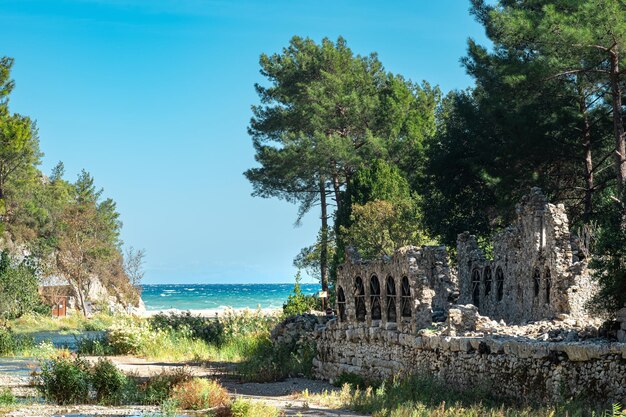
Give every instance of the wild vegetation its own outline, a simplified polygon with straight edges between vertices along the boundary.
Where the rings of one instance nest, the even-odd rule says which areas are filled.
[[[568,401],[558,405],[549,407],[541,407],[530,404],[519,404],[490,396],[487,388],[462,391],[452,389],[448,386],[430,378],[415,376],[391,379],[378,384],[370,384],[355,374],[346,374],[340,378],[341,390],[314,395],[305,392],[303,398],[315,403],[320,403],[333,408],[350,409],[357,412],[370,414],[374,417],[446,417],[450,416],[533,417],[548,417],[565,416],[570,417],[583,416],[616,417],[625,415],[617,404],[610,411],[587,403],[572,401]]]
[[[10,112],[9,98],[15,84],[11,78],[12,58],[0,58],[0,248],[5,250],[0,267],[0,317],[12,318],[31,311],[41,311],[41,302],[36,291],[39,277],[53,275],[59,277],[72,288],[77,298],[79,308],[86,314],[86,295],[95,275],[109,291],[124,303],[134,303],[137,299],[138,293],[134,285],[140,278],[136,266],[141,265],[142,251],[131,251],[126,258],[122,255],[120,236],[121,225],[115,202],[109,198],[103,198],[103,191],[98,189],[92,176],[84,169],[73,183],[64,179],[64,166],[60,161],[48,176],[38,169],[43,154],[39,147],[38,129],[30,117]],[[133,284],[129,280],[129,271],[133,276]],[[15,293],[16,285],[22,289]]]
[[[619,0],[537,1],[471,1],[471,12],[485,29],[492,46],[483,46],[470,39],[467,54],[461,61],[475,83],[471,88],[446,94],[425,81],[418,84],[385,70],[375,53],[365,56],[352,53],[345,39],[315,41],[295,36],[280,53],[260,56],[261,73],[267,82],[256,86],[262,104],[254,106],[249,128],[259,165],[244,172],[254,187],[253,196],[280,198],[299,205],[299,218],[318,205],[322,225],[313,245],[300,251],[294,264],[320,279],[324,290],[331,284],[336,266],[344,260],[348,246],[367,259],[382,257],[401,245],[439,242],[454,247],[458,233],[468,230],[484,241],[511,221],[515,202],[533,186],[541,187],[551,201],[565,204],[574,230],[584,230],[592,237],[587,241],[602,289],[595,301],[597,311],[612,312],[626,303],[626,208],[624,195],[626,170],[623,105],[626,46],[626,6]]]

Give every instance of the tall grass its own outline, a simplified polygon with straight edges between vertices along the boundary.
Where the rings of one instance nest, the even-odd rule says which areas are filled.
[[[102,331],[112,326],[121,317],[103,313],[99,313],[87,318],[80,314],[74,314],[67,317],[59,318],[55,318],[47,315],[29,314],[23,316],[15,320],[11,320],[9,324],[13,331],[21,334],[39,332],[58,331],[62,332],[83,331]]]
[[[455,416],[470,417],[572,417],[595,416],[599,417],[624,416],[618,407],[613,410],[603,410],[586,402],[571,402],[549,407],[535,407],[531,405],[511,403],[491,396],[486,390],[475,390],[459,391],[431,378],[413,376],[405,378],[389,380],[376,387],[360,388],[347,383],[338,391],[312,395],[305,392],[302,396],[310,402],[322,404],[331,408],[348,409],[361,413],[370,414],[374,417],[451,417]]]

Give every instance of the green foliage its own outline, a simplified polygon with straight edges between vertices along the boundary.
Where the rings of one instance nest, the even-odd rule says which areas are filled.
[[[354,410],[359,413],[381,417],[429,417],[433,416],[450,417],[464,416],[521,417],[547,417],[562,416],[579,417],[591,415],[605,417],[613,416],[613,411],[603,412],[592,405],[572,401],[547,407],[541,407],[525,404],[513,404],[490,395],[488,387],[482,387],[461,391],[443,382],[429,377],[419,376],[409,376],[387,380],[378,386],[355,387],[348,383],[343,385],[341,392],[327,393],[310,398],[337,408]]]
[[[0,356],[8,356],[18,354],[23,351],[32,348],[34,344],[32,339],[28,337],[15,334],[11,329],[0,325]]]
[[[157,405],[166,402],[169,398],[174,387],[192,379],[193,375],[185,368],[178,368],[172,371],[164,371],[157,375],[149,379],[146,383],[139,387],[141,399],[142,403],[150,405]]]
[[[232,417],[278,417],[282,415],[280,410],[273,406],[265,404],[260,402],[247,400],[240,398],[236,398],[230,406],[230,410]]]
[[[90,381],[92,387],[96,394],[96,400],[99,404],[110,405],[117,405],[126,403],[129,399],[129,393],[134,391],[130,388],[132,383],[110,360],[100,358],[91,370]]]
[[[160,313],[150,318],[150,324],[153,329],[166,331],[185,332],[189,332],[191,337],[202,340],[210,345],[221,346],[226,340],[225,327],[222,321],[211,318],[192,315],[189,311],[181,314],[170,314]]]
[[[107,339],[108,345],[114,354],[137,354],[141,352],[143,347],[151,341],[159,338],[160,334],[158,330],[152,331],[148,323],[130,319],[123,322],[117,323],[110,328],[107,333]]]
[[[74,404],[82,404],[87,403],[89,399],[90,379],[90,368],[88,363],[81,358],[60,357],[45,361],[41,365],[38,388],[45,399],[61,405]]]
[[[386,72],[375,54],[364,56],[355,55],[348,47],[344,39],[340,38],[335,42],[324,38],[320,45],[309,39],[293,37],[287,47],[277,54],[260,56],[261,72],[269,81],[269,86],[255,85],[262,104],[253,107],[253,116],[249,129],[256,152],[255,159],[261,166],[244,172],[254,189],[253,195],[268,198],[277,197],[299,205],[298,221],[313,207],[319,204],[321,211],[321,223],[319,241],[319,273],[324,291],[328,287],[329,233],[329,201],[332,197],[341,210],[341,192],[359,166],[381,157],[393,160],[409,172],[413,172],[414,155],[420,154],[423,140],[434,132],[434,111],[439,91],[426,84],[422,87]],[[307,251],[314,254],[318,248]]]
[[[259,382],[265,382],[281,380],[288,377],[301,376],[312,377],[313,361],[317,352],[316,342],[304,334],[291,338],[281,338],[274,340],[267,334],[259,334],[245,356],[238,368],[239,372],[244,380]]]
[[[38,280],[34,269],[30,267],[26,261],[14,266],[10,259],[7,251],[3,251],[0,256],[0,317],[6,319],[12,319],[20,317],[25,314],[33,312],[48,312],[50,309],[43,304],[38,292]]]
[[[321,304],[318,298],[313,295],[307,295],[302,293],[300,282],[301,282],[301,274],[299,270],[296,275],[294,287],[283,307],[283,314],[286,316],[293,316],[309,312],[321,308]]]
[[[425,243],[427,239],[423,231],[421,216],[417,197],[411,193],[409,183],[398,167],[378,158],[368,167],[363,165],[356,171],[342,196],[342,203],[338,212],[335,225],[338,235],[338,249],[335,264],[343,261],[346,245],[351,246],[366,259],[372,259],[391,254],[397,248],[411,244],[419,245]]]
[[[0,389],[0,408],[5,407],[14,406],[17,402],[15,395],[12,392],[10,388],[4,388]]]
[[[612,314],[626,305],[626,227],[626,211],[625,204],[609,200],[606,204],[602,221],[598,228],[594,250],[594,256],[590,265],[594,272],[594,277],[599,283],[599,290],[591,302],[592,309],[598,312]]]

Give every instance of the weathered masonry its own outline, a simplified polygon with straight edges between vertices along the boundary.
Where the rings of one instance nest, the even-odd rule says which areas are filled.
[[[457,296],[455,281],[448,264],[448,254],[444,247],[406,247],[398,250],[391,258],[368,262],[349,262],[339,267],[336,287],[338,316],[340,321],[362,323],[368,327],[381,327],[387,329],[399,329],[406,332],[414,332],[431,324],[433,312],[444,314]]]
[[[550,204],[537,188],[518,204],[516,221],[493,239],[493,256],[488,257],[469,233],[459,234],[456,270],[451,268],[445,247],[405,247],[386,259],[368,262],[351,259],[339,268],[336,286],[338,318],[330,322],[318,336],[318,356],[315,363],[317,377],[333,380],[346,371],[372,378],[383,378],[396,374],[427,373],[460,388],[488,387],[497,395],[547,401],[582,395],[599,399],[626,402],[626,342],[626,315],[626,310],[620,314],[623,323],[617,335],[620,341],[598,338],[598,326],[588,333],[591,321],[583,308],[595,290],[584,258],[576,256],[563,206]]]
[[[483,251],[479,249],[476,239],[467,232],[459,235],[457,243],[460,292],[459,304],[473,304],[478,307],[481,314],[497,320],[503,319],[507,323],[520,323],[530,320],[552,319],[562,314],[577,318],[586,317],[585,304],[596,289],[584,260],[576,260],[573,255],[568,220],[563,205],[549,204],[545,196],[537,189],[533,189],[530,195],[526,196],[516,208],[517,221],[496,236],[493,242],[493,259],[487,259]]]

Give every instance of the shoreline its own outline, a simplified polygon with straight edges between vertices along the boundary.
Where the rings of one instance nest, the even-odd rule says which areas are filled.
[[[185,314],[188,313],[194,316],[207,318],[216,317],[220,317],[229,314],[240,314],[247,313],[254,314],[259,312],[263,315],[269,316],[270,315],[276,315],[282,312],[282,308],[251,308],[247,307],[243,308],[221,307],[220,308],[200,309],[181,309],[175,308],[152,310],[146,310],[140,314],[143,317],[152,317],[158,314],[175,315]]]

